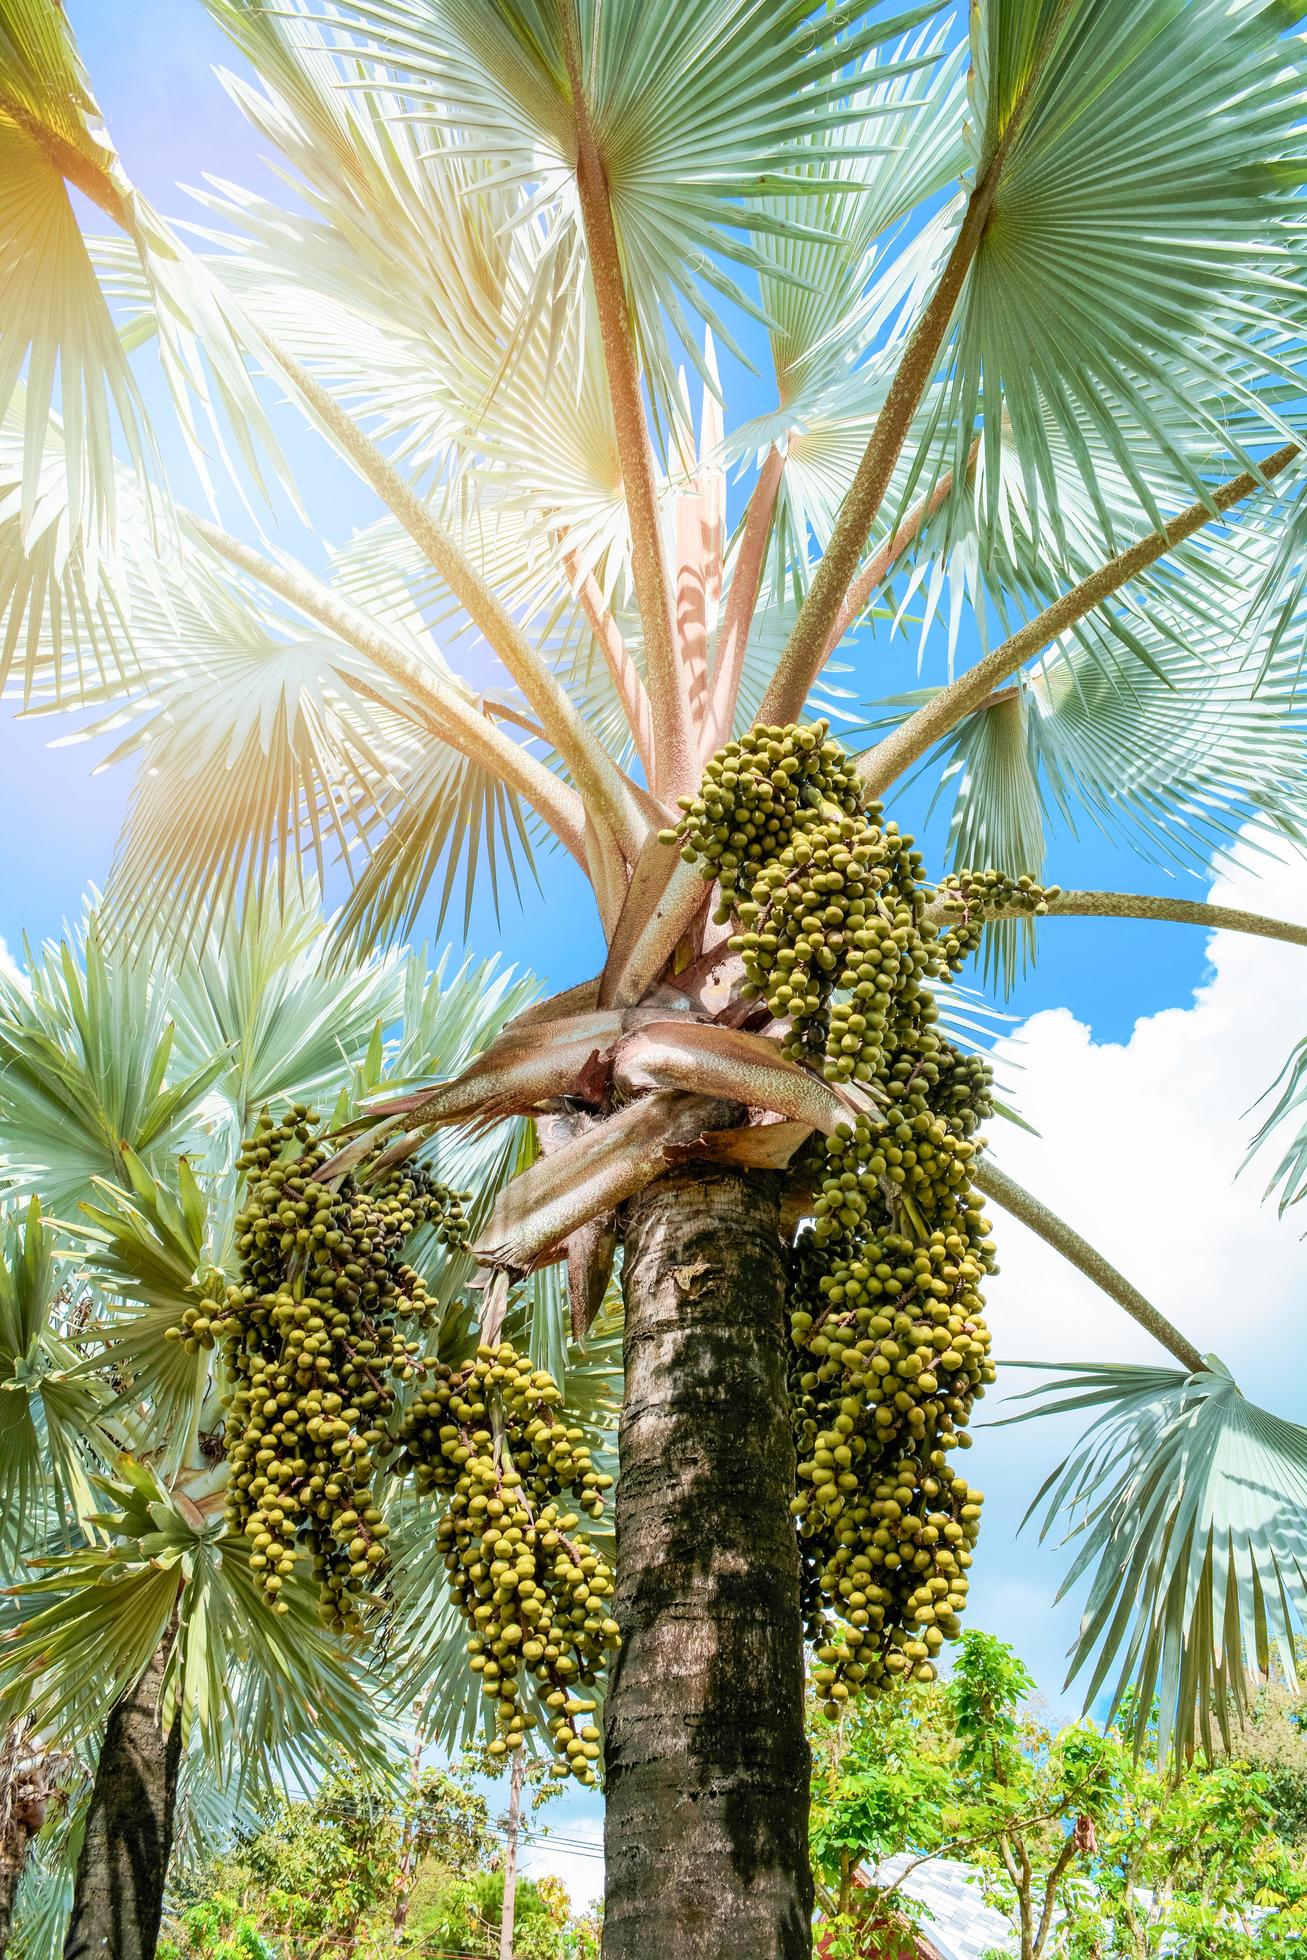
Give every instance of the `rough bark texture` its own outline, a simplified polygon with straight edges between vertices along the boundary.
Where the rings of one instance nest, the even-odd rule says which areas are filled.
[[[803,1674],[797,1542],[790,1511],[795,1462],[787,1412],[778,1189],[771,1176],[692,1165],[649,1186],[625,1210],[626,1394],[621,1426],[616,1614],[624,1636],[607,1699],[605,1960],[809,1960],[812,1888],[807,1849],[809,1755],[803,1727]]]
[[[63,1960],[153,1960],[159,1935],[166,1875],[172,1840],[181,1737],[180,1724],[174,1721],[166,1734],[161,1726],[159,1704],[171,1635],[161,1645],[135,1689],[116,1705],[110,1716],[96,1774],[75,1884],[72,1914]]]

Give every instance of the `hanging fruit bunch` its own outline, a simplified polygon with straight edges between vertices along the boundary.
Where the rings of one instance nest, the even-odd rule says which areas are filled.
[[[560,1412],[562,1394],[550,1376],[503,1342],[481,1346],[473,1359],[458,1369],[434,1363],[398,1431],[398,1473],[412,1471],[419,1492],[449,1494],[449,1504],[437,1532],[455,1602],[469,1626],[469,1661],[495,1711],[496,1733],[489,1750],[496,1756],[521,1747],[527,1732],[544,1720],[556,1758],[555,1772],[593,1786],[601,1747],[592,1687],[620,1635],[611,1614],[612,1572],[583,1529],[579,1513],[598,1520],[611,1477],[595,1469],[580,1428],[567,1425]]]
[[[278,1124],[265,1111],[237,1161],[246,1181],[245,1203],[236,1220],[240,1275],[223,1302],[204,1300],[171,1333],[190,1347],[220,1343],[226,1375],[226,1452],[231,1471],[226,1508],[228,1527],[251,1539],[250,1567],[270,1603],[284,1612],[279,1596],[302,1551],[311,1554],[325,1619],[339,1629],[360,1632],[359,1605],[385,1571],[387,1528],[372,1487],[399,1385],[412,1379],[421,1345],[412,1332],[431,1324],[431,1303],[421,1275],[402,1258],[405,1244],[420,1227],[429,1227],[444,1246],[460,1247],[468,1240],[462,1199],[412,1162],[368,1176],[366,1168],[325,1180],[320,1174],[330,1155],[311,1110],[299,1104]]]
[[[861,809],[851,762],[821,723],[811,728],[759,726],[714,756],[675,833],[685,859],[720,886],[719,923],[734,918],[746,997],[763,998],[775,1019],[789,1022],[786,1050],[832,1081],[858,1083],[876,1099],[876,1114],[844,1123],[808,1151],[805,1168],[814,1198],[789,1260],[790,1398],[799,1471],[793,1507],[800,1539],[805,1629],[816,1650],[815,1680],[833,1715],[851,1693],[906,1676],[929,1680],[939,1647],[958,1632],[982,1497],[950,1464],[953,1450],[967,1447],[970,1408],[994,1375],[980,1289],[995,1252],[968,1169],[992,1106],[990,1072],[982,1059],[960,1053],[940,1031],[933,981],[947,982],[979,944],[984,922],[1001,912],[1042,912],[1047,896],[1032,880],[962,872],[932,893],[918,852],[876,804]]]

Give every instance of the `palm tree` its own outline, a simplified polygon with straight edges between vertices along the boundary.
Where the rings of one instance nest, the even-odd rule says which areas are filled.
[[[188,1308],[236,1269],[237,1147],[261,1109],[317,1099],[341,1119],[386,1070],[465,1064],[533,990],[531,981],[486,967],[429,973],[420,954],[332,964],[323,920],[307,906],[263,906],[222,927],[203,952],[178,961],[111,946],[94,912],[80,942],[29,953],[25,977],[0,981],[0,1202],[9,1212],[0,1249],[0,1375],[6,1389],[0,1463],[4,1571],[11,1582],[0,1662],[0,1705],[15,1735],[56,1748],[77,1791],[76,1758],[89,1750],[94,1775],[60,1819],[39,1879],[67,1878],[68,1935],[48,1916],[66,1953],[152,1954],[178,1816],[194,1818],[206,1783],[239,1804],[275,1774],[305,1778],[342,1746],[385,1759],[394,1722],[374,1654],[346,1651],[319,1622],[313,1587],[298,1577],[285,1590],[286,1613],[269,1615],[255,1580],[249,1540],[225,1530],[219,1373],[206,1349],[190,1352],[167,1336]],[[493,1196],[504,1148],[495,1141],[445,1150]],[[457,1341],[466,1257],[431,1264],[432,1285],[454,1314],[444,1339]],[[17,1846],[25,1855],[41,1819]]]
[[[622,1251],[626,1368],[618,1506],[620,1654],[606,1702],[607,1953],[808,1954],[807,1776],[785,1288],[804,1205],[803,1139],[867,1105],[781,1053],[788,1020],[753,1013],[729,919],[715,923],[679,808],[728,740],[842,706],[838,655],[872,623],[922,617],[943,683],[891,703],[854,761],[857,800],[893,799],[920,768],[951,798],[954,863],[1039,879],[1054,818],[1079,809],[1153,858],[1200,865],[1246,819],[1296,836],[1301,813],[1303,51],[1287,10],[1246,0],[980,0],[963,31],[953,8],[534,0],[204,0],[251,68],[226,86],[291,172],[291,202],[212,186],[201,249],[183,243],[126,180],[53,0],[0,3],[0,134],[8,160],[3,552],[5,665],[39,706],[104,702],[142,772],[108,899],[121,931],[199,932],[232,889],[269,895],[339,848],[354,880],[337,931],[368,946],[407,930],[428,892],[560,846],[588,882],[608,950],[594,980],[534,1009],[466,1076],[384,1114],[412,1139],[489,1114],[536,1117],[542,1153],[498,1200],[477,1249],[507,1279],[566,1258],[578,1334]],[[1090,1505],[1082,1566],[1099,1561],[1079,1653],[1157,1690],[1181,1739],[1222,1709],[1303,1607],[1303,1433],[1258,1411],[1128,1281],[983,1155],[974,1183],[1045,1236],[1157,1336],[1179,1367],[1074,1379],[1067,1400],[1105,1413],[1052,1495]],[[243,487],[285,482],[259,370],[377,494],[378,518],[315,571],[169,499],[126,356],[153,339],[192,451],[228,454]],[[1304,929],[1178,899],[1064,890],[1043,914],[1162,918],[1307,942]],[[769,345],[776,404],[727,432],[716,347],[738,348]],[[986,942],[998,973],[1034,943],[1030,906],[998,885]],[[115,227],[107,240],[77,237],[69,184]],[[727,537],[726,476],[750,479],[742,518]],[[683,369],[703,384],[698,430]]]

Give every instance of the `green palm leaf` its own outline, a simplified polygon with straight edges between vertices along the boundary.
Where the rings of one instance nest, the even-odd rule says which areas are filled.
[[[175,1023],[177,1065],[183,1070],[202,1067],[210,1057],[223,1057],[223,1067],[215,1085],[232,1110],[224,1154],[229,1164],[263,1106],[306,1101],[327,1117],[350,1073],[364,1063],[378,1027],[389,1030],[400,1017],[407,973],[401,961],[371,957],[347,965],[340,961],[313,895],[287,892],[279,904],[270,890],[261,899],[251,896],[187,957],[169,959],[169,1000]]]
[[[307,222],[248,193],[223,185],[202,199],[223,228],[210,234],[223,249],[204,260],[212,277],[364,423],[395,459],[418,478],[445,467],[455,477],[475,457],[477,474],[459,478],[461,495],[488,502],[492,476],[503,476],[521,530],[546,540],[561,517],[589,560],[626,533],[627,523],[593,302],[585,290],[550,291],[557,232],[525,222],[524,194],[475,147],[411,110],[397,119],[393,97],[342,88],[356,71],[335,62],[329,29],[314,19],[227,6],[219,14],[258,63],[266,95],[228,76],[233,98],[261,135],[284,151],[312,216]],[[149,294],[142,286],[135,298],[148,325]],[[459,529],[457,503],[443,517]],[[462,540],[479,557],[477,534]]]
[[[730,345],[715,299],[757,310],[732,270],[759,266],[749,234],[777,224],[755,201],[768,190],[786,199],[788,230],[811,230],[805,216],[823,188],[802,139],[823,130],[838,150],[850,117],[840,70],[874,46],[900,35],[934,8],[867,25],[863,8],[842,7],[816,12],[806,0],[777,9],[751,0],[722,0],[693,9],[620,0],[602,9],[577,8],[575,21],[589,116],[609,189],[629,298],[645,365],[664,408],[671,413],[676,383],[663,325],[664,317],[696,363],[703,321]],[[338,15],[406,97],[432,118],[460,129],[471,154],[493,151],[505,180],[537,192],[522,209],[550,205],[549,291],[574,289],[584,265],[564,189],[571,175],[576,140],[561,13],[525,0],[506,5],[427,4],[418,0],[352,0]],[[224,0],[223,13],[251,12],[250,0]]]
[[[0,1705],[28,1712],[47,1731],[72,1744],[96,1732],[123,1691],[137,1680],[165,1637],[171,1641],[166,1690],[182,1719],[195,1722],[211,1766],[240,1785],[244,1759],[265,1763],[284,1754],[306,1766],[322,1760],[333,1748],[379,1742],[384,1731],[372,1715],[364,1683],[318,1620],[315,1589],[301,1577],[288,1587],[287,1614],[270,1614],[248,1566],[249,1547],[225,1537],[223,1523],[164,1486],[151,1469],[120,1458],[117,1481],[99,1480],[111,1508],[100,1520],[107,1542],[57,1560],[48,1572],[14,1589],[10,1622],[0,1642]]]
[[[1307,1108],[1307,1038],[1296,1044],[1279,1076],[1261,1100],[1276,1097],[1273,1105],[1250,1143],[1249,1157],[1267,1145],[1276,1134],[1293,1125],[1290,1139],[1273,1171],[1264,1193],[1267,1197],[1279,1187],[1278,1209],[1281,1217],[1307,1194],[1307,1121],[1301,1113]]]
[[[183,622],[152,656],[152,696],[110,761],[145,753],[151,766],[139,779],[109,890],[111,908],[128,933],[205,938],[242,892],[246,905],[306,904],[316,896],[333,861],[349,867],[360,849],[378,857],[350,914],[352,921],[404,910],[404,892],[392,895],[396,876],[417,861],[429,882],[445,846],[453,845],[451,877],[461,859],[469,889],[481,856],[508,858],[526,843],[517,797],[430,733],[403,695],[380,693],[370,663],[342,642],[310,630],[288,609],[260,602],[243,582],[218,574],[201,553],[197,566],[208,616],[202,635],[190,636]],[[459,686],[412,607],[387,622],[440,685]],[[440,833],[432,851],[423,851],[434,824]]]
[[[1091,1573],[1089,1595],[1071,1654],[1070,1678],[1088,1671],[1087,1705],[1117,1669],[1111,1708],[1133,1682],[1140,1740],[1157,1697],[1160,1754],[1172,1738],[1179,1749],[1213,1748],[1213,1715],[1224,1734],[1231,1714],[1247,1705],[1247,1668],[1266,1673],[1274,1661],[1293,1680],[1295,1639],[1307,1612],[1307,1431],[1249,1403],[1223,1368],[1209,1357],[1209,1372],[1189,1376],[1172,1369],[1084,1364],[1054,1372],[1054,1381],[1017,1399],[1036,1403],[1010,1422],[1095,1408],[1100,1411],[1067,1459],[1046,1480],[1026,1515],[1042,1514],[1041,1539],[1060,1516],[1069,1520],[1067,1541],[1078,1547],[1061,1593]]]
[[[1072,0],[1060,6],[998,0],[974,13],[979,169],[1005,144],[995,201],[959,307],[950,416],[960,465],[983,391],[985,452],[993,490],[999,450],[1009,439],[1056,538],[1061,490],[1046,437],[1051,423],[1080,460],[1078,472],[1111,537],[1114,517],[1096,488],[1083,439],[1091,431],[1114,456],[1151,524],[1159,514],[1148,473],[1150,459],[1165,457],[1202,493],[1201,455],[1174,448],[1156,411],[1159,403],[1180,409],[1197,441],[1246,467],[1245,441],[1283,440],[1280,415],[1264,384],[1292,378],[1287,364],[1296,338],[1298,228],[1294,195],[1304,179],[1302,43],[1284,36],[1285,11],[1272,5],[1230,10],[1223,0]],[[1258,393],[1238,380],[1250,345],[1257,345],[1263,387]],[[1241,438],[1209,403],[1214,392],[1250,424]]]
[[[435,896],[435,930],[441,930],[457,883],[463,884],[463,928],[466,933],[482,863],[498,916],[501,869],[506,869],[515,892],[520,890],[518,861],[534,874],[532,842],[519,798],[489,770],[411,728],[400,716],[381,713],[375,722],[389,763],[388,780],[379,780],[371,793],[372,809],[359,826],[368,852],[337,922],[340,933],[359,947],[387,945],[413,931],[427,896]]]
[[[786,223],[793,209],[783,198],[761,198],[758,204],[773,222],[752,241],[765,269],[760,273],[760,296],[768,318],[780,413],[791,427],[810,428],[831,393],[847,382],[849,368],[866,352],[868,289],[882,257],[892,253],[894,232],[920,205],[957,181],[964,164],[965,52],[947,24],[928,24],[898,46],[873,49],[851,85],[848,124],[840,154],[828,159],[821,141],[808,140],[814,189],[804,211],[828,236],[806,235]]]
[[[80,1368],[80,1354],[59,1331],[59,1299],[67,1268],[56,1254],[52,1235],[34,1198],[22,1216],[8,1219],[0,1232],[0,1562],[12,1573],[22,1552],[49,1535],[62,1537],[93,1509],[87,1475],[97,1446],[102,1453],[110,1446],[98,1423],[109,1400],[107,1390]]]
[[[96,1329],[104,1346],[94,1363],[97,1371],[107,1367],[119,1386],[113,1407],[150,1406],[150,1431],[160,1439],[159,1460],[166,1474],[176,1474],[195,1451],[202,1404],[209,1385],[209,1352],[189,1353],[167,1331],[179,1325],[183,1311],[227,1285],[224,1267],[231,1261],[230,1212],[214,1216],[185,1158],[178,1160],[176,1194],[149,1174],[134,1153],[126,1152],[126,1190],[97,1180],[98,1203],[81,1205],[83,1222],[75,1231],[89,1276],[106,1305]]]
[[[1148,861],[1203,875],[1212,858],[1228,852],[1249,821],[1299,841],[1307,824],[1307,802],[1302,793],[1305,723],[1296,661],[1285,647],[1267,661],[1264,639],[1231,645],[1227,627],[1208,620],[1177,620],[1158,602],[1140,617],[1091,614],[1033,667],[956,726],[923,768],[937,778],[931,805],[951,797],[949,851],[955,867],[993,866],[1016,876],[1045,871],[1048,825],[1056,819],[1075,831],[1078,813],[1109,837],[1129,844]],[[987,932],[987,966],[1009,983],[1020,951],[1034,952],[1030,922],[1007,921]],[[910,710],[930,696],[923,691],[883,705]]]
[[[125,1182],[124,1143],[151,1168],[174,1159],[195,1136],[204,1099],[222,1069],[222,1060],[211,1058],[190,1070],[171,1068],[173,1037],[165,990],[153,985],[149,963],[106,941],[103,928],[93,914],[76,946],[66,942],[27,954],[28,988],[0,978],[0,1188],[15,1194],[39,1192],[49,1212],[68,1219],[99,1177]]]

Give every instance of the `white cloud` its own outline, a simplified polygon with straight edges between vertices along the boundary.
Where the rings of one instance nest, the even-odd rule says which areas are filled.
[[[1126,1043],[1097,1043],[1090,1028],[1063,1009],[1036,1014],[999,1053],[1023,1114],[1041,1134],[1033,1138],[1000,1121],[990,1127],[995,1159],[1102,1251],[1203,1351],[1218,1354],[1247,1393],[1289,1417],[1307,1414],[1301,1376],[1304,1261],[1298,1217],[1282,1221],[1262,1196],[1275,1157],[1269,1152],[1238,1175],[1254,1123],[1248,1109],[1277,1075],[1294,1043],[1307,1033],[1307,950],[1224,931],[1208,940],[1210,969],[1191,1004],[1139,1019]],[[1015,1642],[1052,1694],[1060,1688],[1060,1662],[1075,1625],[1073,1608],[1050,1609],[1067,1558],[1054,1545],[1014,1533],[1027,1502],[1077,1432],[1074,1423],[1040,1423],[1014,1430],[980,1431],[966,1469],[989,1493],[968,1617]],[[988,1290],[996,1354],[1012,1359],[1163,1361],[1166,1355],[1124,1313],[1024,1228],[991,1205],[1001,1269]],[[1307,864],[1261,858],[1217,879],[1213,901],[1307,921]],[[986,1419],[1003,1414],[1002,1397],[1030,1384],[1010,1373],[983,1406]]]
[[[1303,1268],[1297,1220],[1282,1221],[1261,1199],[1274,1158],[1270,1151],[1238,1176],[1254,1123],[1248,1108],[1278,1073],[1295,1041],[1307,1032],[1307,950],[1225,931],[1209,938],[1210,972],[1188,1008],[1171,1008],[1137,1021],[1128,1042],[1101,1044],[1065,1009],[1032,1016],[1007,1050],[1022,1112],[1040,1133],[1036,1138],[997,1122],[991,1134],[995,1157],[1111,1259],[1202,1349],[1217,1351],[1238,1376],[1242,1365],[1274,1388],[1283,1376],[1265,1340],[1293,1316]],[[1024,1228],[994,1212],[1001,1235],[1001,1272],[991,1288],[992,1323],[1000,1352],[1032,1358],[1154,1358],[1158,1351],[1148,1337]],[[1212,899],[1289,918],[1307,919],[1307,864],[1276,863],[1260,876],[1242,869],[1214,885]]]
[[[22,972],[17,962],[9,951],[6,941],[0,935],[0,976],[14,981],[21,982],[23,978]]]

